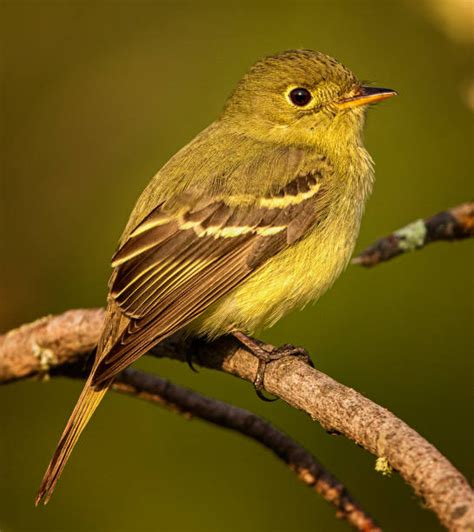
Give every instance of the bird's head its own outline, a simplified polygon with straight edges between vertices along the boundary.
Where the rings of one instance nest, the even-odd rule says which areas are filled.
[[[247,134],[258,139],[295,144],[314,145],[337,139],[341,141],[346,137],[350,140],[360,138],[365,112],[369,104],[388,98],[396,94],[394,90],[363,86],[352,72],[333,58],[321,53],[308,50],[290,50],[275,56],[268,57],[256,63],[241,80],[225,106],[222,118],[228,120]]]

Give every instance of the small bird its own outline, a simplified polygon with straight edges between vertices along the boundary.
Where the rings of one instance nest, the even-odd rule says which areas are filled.
[[[310,50],[290,50],[258,61],[239,82],[219,117],[169,160],[153,178],[139,198],[113,257],[106,316],[93,367],[45,474],[35,501],[47,503],[79,436],[117,374],[170,335],[180,331],[192,337],[211,339],[231,333],[262,361],[255,385],[261,389],[263,368],[270,354],[248,334],[272,325],[292,309],[300,308],[322,295],[345,268],[353,251],[365,203],[373,184],[373,162],[363,144],[362,133],[367,105],[396,95],[394,90],[362,85],[351,71],[330,56]],[[293,354],[284,348],[271,353],[272,358]]]

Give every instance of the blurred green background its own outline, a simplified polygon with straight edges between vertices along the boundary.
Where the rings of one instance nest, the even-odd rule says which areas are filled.
[[[377,183],[364,219],[358,249],[418,217],[428,215],[472,198],[472,32],[469,28],[470,0],[397,1],[229,2],[43,2],[2,1],[2,185],[0,330],[4,331],[42,315],[104,304],[110,256],[135,200],[151,176],[175,152],[215,118],[238,78],[259,57],[289,48],[308,47],[334,55],[364,79],[397,89],[401,96],[369,112],[365,141],[376,162]],[[93,419],[71,459],[52,501],[46,508],[34,509],[32,500],[53,448],[80,390],[80,383],[57,379],[47,382],[26,382],[0,387],[0,528],[1,532],[35,531],[347,531],[331,509],[266,450],[242,437],[197,420],[189,421],[157,407],[111,393]],[[369,271],[352,266],[317,305],[289,316],[263,335],[269,342],[302,344],[310,350],[318,368],[395,412],[441,450],[471,479],[473,434],[465,425],[472,413],[473,243],[437,244]],[[387,479],[374,471],[374,458],[344,438],[331,437],[310,419],[281,402],[266,404],[257,399],[250,385],[225,375],[203,370],[197,375],[173,361],[143,360],[137,364],[191,387],[262,414],[300,441],[340,478],[387,531],[441,530],[435,519],[397,475]]]

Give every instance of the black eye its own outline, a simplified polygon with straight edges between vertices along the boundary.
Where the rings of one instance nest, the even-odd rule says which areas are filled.
[[[296,88],[292,90],[289,94],[290,99],[294,105],[300,106],[304,106],[308,104],[311,100],[312,96],[309,90],[299,87],[301,88]]]

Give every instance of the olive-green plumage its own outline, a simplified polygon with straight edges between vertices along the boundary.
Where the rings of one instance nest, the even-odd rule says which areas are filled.
[[[297,50],[264,59],[253,66],[238,84],[219,118],[174,156],[154,177],[139,199],[131,215],[114,258],[106,321],[91,374],[65,430],[41,485],[37,500],[48,500],[77,439],[116,374],[166,337],[179,330],[201,336],[214,337],[236,330],[251,332],[271,325],[289,311],[319,297],[339,275],[349,260],[359,228],[362,212],[373,181],[371,158],[363,147],[362,132],[366,104],[392,95],[388,90],[363,88],[353,74],[334,59],[313,51]]]

